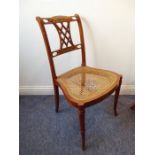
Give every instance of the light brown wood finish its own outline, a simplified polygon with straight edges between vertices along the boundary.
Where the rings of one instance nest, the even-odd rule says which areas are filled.
[[[90,106],[98,103],[111,94],[115,91],[114,107],[114,111],[115,117],[117,114],[117,108],[118,98],[122,80],[122,76],[119,74],[113,72],[91,68],[86,66],[86,62],[85,47],[83,30],[81,20],[79,16],[80,15],[75,14],[74,16],[55,16],[50,18],[46,18],[36,17],[42,33],[45,45],[50,66],[53,81],[55,97],[55,109],[57,113],[59,109],[59,91],[58,87],[60,87],[61,88],[63,92],[65,97],[70,104],[78,109],[80,125],[80,129],[82,142],[82,150],[86,149],[85,148],[85,109]],[[63,75],[57,76],[56,73],[53,58],[66,53],[76,51],[77,49],[81,49],[81,54],[82,58],[81,67],[75,68],[72,72],[72,70]],[[60,41],[60,47],[59,49],[55,51],[51,51],[51,49],[45,27],[46,24],[53,24],[55,27],[58,33]],[[75,81],[71,82],[71,90],[72,90],[72,84],[73,86],[77,85],[78,89],[80,89],[80,91],[81,97],[84,93],[88,93],[88,99],[86,98],[83,99],[82,97],[78,99],[76,92],[74,95],[71,91],[70,92],[69,86],[66,85],[67,81],[64,80],[66,80],[66,76],[68,76],[72,78],[72,74],[76,80],[76,76],[79,77],[79,71],[84,71],[85,72],[81,72],[80,82],[80,86],[78,86],[78,83],[74,83]],[[71,21],[72,22],[77,22],[79,30],[80,39],[80,43],[78,44],[74,44],[72,40],[70,26]],[[106,90],[100,88],[100,90],[98,94],[94,95],[92,99],[90,96],[92,91],[94,91],[94,81],[97,82],[94,80],[98,80],[104,82],[107,80],[108,85]],[[111,79],[112,84],[108,83]],[[64,22],[68,24],[64,26]],[[95,89],[97,89],[97,85],[95,85]],[[65,32],[61,30],[64,28]],[[90,82],[90,87],[88,86],[89,84]],[[111,78],[114,77],[113,79]],[[76,89],[75,87],[74,90]]]

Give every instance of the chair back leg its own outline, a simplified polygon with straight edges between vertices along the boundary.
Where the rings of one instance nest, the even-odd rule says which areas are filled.
[[[119,83],[119,85],[115,91],[114,104],[114,115],[117,116],[118,115],[117,110],[118,99],[120,91],[120,89],[122,81],[122,77],[121,76]]]
[[[59,108],[59,90],[58,86],[55,85],[54,87],[55,101],[55,111],[58,112]]]

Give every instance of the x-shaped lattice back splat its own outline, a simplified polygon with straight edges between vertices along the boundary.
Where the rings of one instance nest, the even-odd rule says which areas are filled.
[[[58,31],[60,39],[60,49],[66,48],[70,46],[74,46],[71,36],[70,27],[70,22],[62,22],[60,23],[56,23],[54,24],[55,26]],[[63,24],[66,23],[66,25]]]

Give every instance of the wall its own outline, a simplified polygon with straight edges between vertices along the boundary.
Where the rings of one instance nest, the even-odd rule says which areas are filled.
[[[35,19],[36,16],[48,17],[58,15],[72,15],[76,13],[80,14],[83,23],[86,46],[87,61],[88,65],[100,68],[109,69],[117,72],[123,74],[124,77],[123,82],[122,93],[127,94],[134,94],[134,0],[67,0],[69,1],[63,0],[20,0],[20,45],[19,49],[20,53],[20,94],[50,94],[52,91],[52,87],[51,76],[49,66],[45,49],[40,30],[37,23]],[[69,56],[65,56],[58,59],[57,64],[58,73],[64,72],[72,66],[80,65],[80,57],[73,54]]]

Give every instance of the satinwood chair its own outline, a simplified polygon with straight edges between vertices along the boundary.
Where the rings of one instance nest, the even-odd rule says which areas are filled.
[[[51,71],[53,81],[55,98],[55,109],[57,113],[59,109],[59,91],[58,87],[60,87],[63,92],[65,97],[69,103],[77,109],[79,113],[80,129],[82,142],[81,145],[83,151],[85,148],[85,109],[90,106],[98,103],[111,94],[115,91],[114,104],[114,115],[117,116],[117,108],[118,98],[120,90],[122,79],[121,75],[111,71],[100,69],[93,68],[86,65],[85,47],[83,30],[81,20],[78,14],[73,15],[75,16],[55,16],[50,18],[46,18],[36,17],[36,19],[39,24],[42,34],[46,48],[47,53]],[[53,59],[56,57],[71,51],[79,51],[80,49],[82,57],[82,62],[81,66],[66,72],[61,75],[57,76],[56,73]],[[53,24],[56,29],[58,33],[60,41],[60,47],[58,50],[52,51],[50,45],[47,32],[45,26],[47,24]],[[71,22],[77,22],[79,31],[80,40],[80,44],[74,44],[71,35],[71,30],[70,26]],[[68,24],[64,24],[64,22],[67,23]]]

